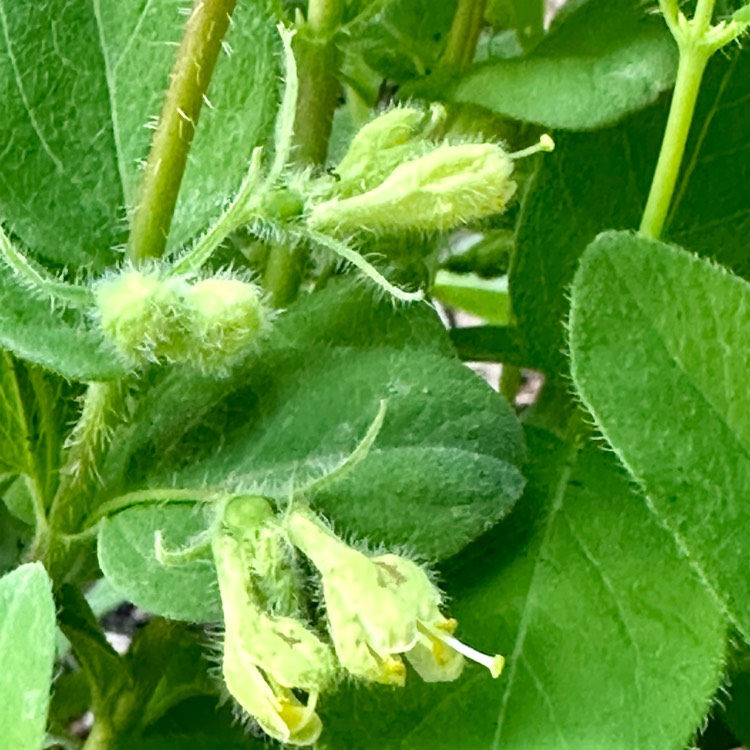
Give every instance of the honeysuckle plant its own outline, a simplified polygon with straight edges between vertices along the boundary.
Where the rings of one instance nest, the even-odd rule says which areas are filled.
[[[287,745],[322,750],[526,750],[533,748],[640,750],[730,750],[750,742],[749,506],[748,285],[750,58],[744,47],[750,9],[742,0],[569,0],[561,6],[541,0],[205,0],[151,3],[17,0],[0,9],[0,748],[78,750],[235,750]],[[128,639],[113,649],[113,612],[130,612]],[[501,363],[495,389],[463,362]],[[480,317],[466,328],[444,325],[464,311]]]

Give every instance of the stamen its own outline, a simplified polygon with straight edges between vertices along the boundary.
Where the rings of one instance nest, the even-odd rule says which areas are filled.
[[[511,159],[520,159],[541,152],[550,152],[554,150],[555,146],[553,139],[547,134],[543,134],[540,138],[538,143],[527,148],[508,154]]]
[[[488,669],[494,678],[498,678],[504,668],[505,660],[503,656],[498,654],[493,655],[489,655],[479,651],[465,644],[451,635],[437,628],[427,626],[427,628],[432,635],[453,649],[467,658],[480,664]]]

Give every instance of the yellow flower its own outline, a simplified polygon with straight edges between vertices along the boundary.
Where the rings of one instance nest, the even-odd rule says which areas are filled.
[[[453,636],[456,622],[445,617],[440,610],[442,595],[421,567],[409,559],[391,554],[370,557],[350,547],[337,537],[311,512],[299,508],[288,515],[287,526],[290,539],[314,564],[321,576],[331,635],[338,658],[344,668],[353,675],[372,681],[402,686],[407,676],[402,656],[406,657],[420,676],[427,681],[452,681],[461,674],[465,656],[486,666],[495,678],[500,674],[504,661],[502,657],[485,655],[462,643]]]
[[[239,527],[232,524],[215,535],[212,546],[219,584],[225,625],[222,671],[227,689],[243,709],[254,718],[265,732],[279,741],[295,745],[308,745],[314,742],[321,732],[322,724],[314,709],[320,691],[331,682],[335,671],[333,656],[328,646],[295,618],[271,615],[259,605],[246,560],[246,539],[241,535]],[[244,498],[244,507],[235,502],[228,507],[227,517],[233,517],[234,524],[242,516],[263,522],[263,512],[254,507],[262,498]],[[295,694],[295,689],[308,692],[308,700],[304,704]],[[247,529],[248,537],[254,533],[254,529]]]

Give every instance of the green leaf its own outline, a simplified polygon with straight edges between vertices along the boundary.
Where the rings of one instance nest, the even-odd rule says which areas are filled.
[[[229,741],[204,732],[192,733],[176,733],[162,734],[144,739],[129,737],[124,737],[119,739],[113,750],[129,750],[135,746],[140,750],[183,750],[188,747],[192,750],[264,750],[268,747],[268,743],[251,735],[244,736],[240,735]]]
[[[12,514],[4,502],[0,502],[0,576],[19,565],[22,553],[27,545],[31,542],[33,535],[32,527],[24,523]]]
[[[158,113],[186,18],[180,1],[138,3],[107,0],[51,0],[29,4],[0,1],[0,98],[4,104],[0,141],[5,146],[0,157],[0,213],[14,233],[35,251],[61,264],[104,266],[119,258],[112,249],[123,242],[127,233],[126,210],[133,208],[140,161],[148,152],[151,132],[143,127]],[[240,3],[228,41],[234,54],[221,57],[208,95],[215,110],[203,109],[173,226],[173,243],[180,244],[203,227],[242,178],[252,148],[265,140],[271,127],[276,100],[275,32],[265,1]]]
[[[266,750],[269,746],[267,740],[238,722],[229,704],[218,706],[216,698],[195,698],[181,702],[154,726],[146,730],[142,736],[118,738],[113,750],[129,750],[136,747],[140,750],[212,750]]]
[[[578,130],[595,129],[615,122],[624,116],[654,102],[661,93],[672,86],[676,75],[677,47],[660,16],[647,16],[640,0],[592,0],[561,12],[548,35],[529,55],[519,58],[492,60],[474,67],[454,81],[446,93],[429,91],[450,102],[479,105],[503,116],[539,124],[545,127]]]
[[[5,746],[17,750],[39,750],[44,740],[53,670],[55,647],[55,609],[51,589],[51,583],[41,563],[32,563],[20,567],[0,579],[0,691],[0,725]]]
[[[508,324],[510,315],[507,277],[492,279],[484,279],[474,274],[457,274],[442,270],[437,273],[432,291],[434,296],[443,303],[460,309],[499,325]]]
[[[730,661],[728,680],[726,695],[722,697],[721,707],[719,714],[726,725],[733,733],[739,742],[746,744],[750,742],[750,651],[745,648],[735,655]]]
[[[542,0],[489,0],[485,15],[486,21],[500,31],[514,30],[519,41],[524,49],[532,48],[544,36],[544,23],[546,2]]]
[[[55,678],[49,713],[49,732],[60,735],[66,733],[71,723],[85,714],[91,708],[91,700],[89,684],[85,674],[81,670],[64,672]]]
[[[563,323],[569,307],[569,286],[582,251],[602,230],[636,228],[640,222],[663,135],[667,112],[665,102],[625,121],[618,127],[596,133],[555,135],[556,152],[545,155],[523,203],[510,282],[512,305],[532,365],[551,375],[567,371]],[[750,231],[750,208],[746,199],[744,177],[750,169],[750,151],[744,125],[750,120],[750,55],[745,51],[728,59],[718,56],[710,63],[699,98],[693,131],[688,144],[682,177],[665,235],[689,249],[713,257],[745,276],[750,275],[750,260],[746,239]]]
[[[144,637],[134,644],[133,657],[140,663],[136,675],[141,686],[145,683],[143,671],[154,673],[157,679],[150,681],[148,699],[140,725],[146,727],[160,719],[171,709],[189,698],[202,695],[216,695],[220,689],[220,683],[213,671],[209,646],[203,633],[181,623],[156,619],[144,631],[149,649],[143,648]]]
[[[508,660],[504,674],[495,682],[484,669],[470,664],[456,683],[429,686],[410,673],[405,690],[368,689],[349,685],[319,704],[325,725],[320,750],[388,748],[392,750],[496,750],[563,749],[590,750],[682,750],[703,718],[722,676],[725,636],[723,620],[708,593],[610,456],[590,446],[579,454],[547,433],[532,431],[527,434],[532,455],[528,491],[511,517],[459,560],[444,584],[451,597],[451,613],[459,620],[458,636],[480,649],[505,651]]]
[[[374,305],[370,293],[345,283],[302,300],[289,310],[265,348],[229,380],[218,383],[186,379],[183,372],[165,380],[144,398],[140,433],[126,429],[111,451],[120,462],[103,468],[111,487],[216,487],[260,493],[286,503],[290,492],[340,465],[364,437],[384,398],[387,402],[385,421],[367,458],[315,495],[312,502],[343,531],[376,544],[401,545],[434,559],[451,555],[507,513],[522,489],[523,446],[517,422],[508,404],[450,354],[445,332],[434,313],[424,306],[395,309],[388,300]],[[129,509],[104,523],[99,542],[100,564],[113,585],[137,604],[163,615],[198,620],[212,619],[218,611],[215,586],[195,586],[190,577],[204,564],[202,582],[212,575],[209,561],[178,569],[164,569],[154,556],[154,532],[169,529],[168,546],[183,545],[208,522],[190,509],[172,506]]]
[[[648,494],[654,514],[670,532],[746,638],[750,640],[750,582],[744,561],[750,536],[750,507],[746,500],[750,477],[750,411],[746,383],[750,321],[750,285],[723,269],[675,247],[623,233],[608,233],[598,238],[585,253],[574,281],[570,325],[571,370],[578,392],[608,441]]]
[[[418,76],[428,75],[436,65],[445,46],[446,38],[456,11],[457,0],[446,0],[436,4],[428,0],[381,0],[370,3],[370,8],[359,16],[351,23],[341,41],[345,54],[360,56],[368,66],[383,76],[396,82],[402,82]]]
[[[34,524],[32,490],[43,504],[50,501],[56,485],[60,455],[65,434],[71,421],[70,406],[75,391],[60,379],[34,366],[26,366],[16,360],[7,352],[0,350],[0,433],[3,447],[0,456],[0,472],[23,475],[3,490],[3,498],[11,511],[24,522]]]
[[[171,505],[166,507],[148,507],[134,508],[102,522],[99,534],[98,552],[101,569],[109,582],[126,599],[146,610],[166,617],[193,622],[220,622],[222,616],[217,581],[209,550],[203,558],[177,567],[164,567],[155,557],[154,532],[163,531],[165,546],[170,549],[184,546],[207,526],[207,520],[192,507]]]
[[[11,351],[19,358],[42,366],[72,380],[107,380],[125,375],[125,369],[113,348],[105,342],[100,332],[81,312],[71,309],[53,308],[48,300],[44,300],[31,294],[26,286],[20,283],[4,263],[0,263],[0,346]]]

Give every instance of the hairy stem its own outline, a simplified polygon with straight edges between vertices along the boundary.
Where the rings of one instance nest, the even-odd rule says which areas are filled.
[[[487,0],[459,0],[456,12],[448,36],[446,47],[441,60],[442,66],[460,70],[465,69],[473,61],[479,36],[482,28]]]
[[[194,0],[193,7],[171,76],[170,82],[145,169],[126,252],[128,259],[137,262],[150,257],[160,257],[164,252],[178,195],[195,129],[207,91],[236,0]]]
[[[35,557],[44,561],[51,577],[58,584],[74,579],[77,569],[76,561],[81,550],[80,545],[70,543],[64,538],[78,532],[82,523],[92,512],[92,501],[98,477],[98,468],[108,447],[113,428],[122,417],[124,385],[120,383],[90,383],[84,399],[81,415],[68,442],[68,448],[64,463],[60,471],[59,483],[49,511],[49,535],[35,552]]]
[[[294,40],[294,52],[297,60],[298,82],[293,132],[294,162],[301,166],[322,166],[326,160],[334,113],[338,104],[341,90],[338,78],[340,55],[332,37],[340,25],[344,7],[344,0],[309,0],[306,23],[300,27]],[[304,275],[308,252],[304,245],[288,247],[278,242],[271,247],[263,280],[263,284],[276,308],[292,303],[297,294]]]
[[[300,243],[288,244],[280,242],[275,242],[270,247],[263,277],[263,285],[270,297],[271,304],[277,309],[284,308],[296,299],[303,278],[308,256],[307,248]]]

